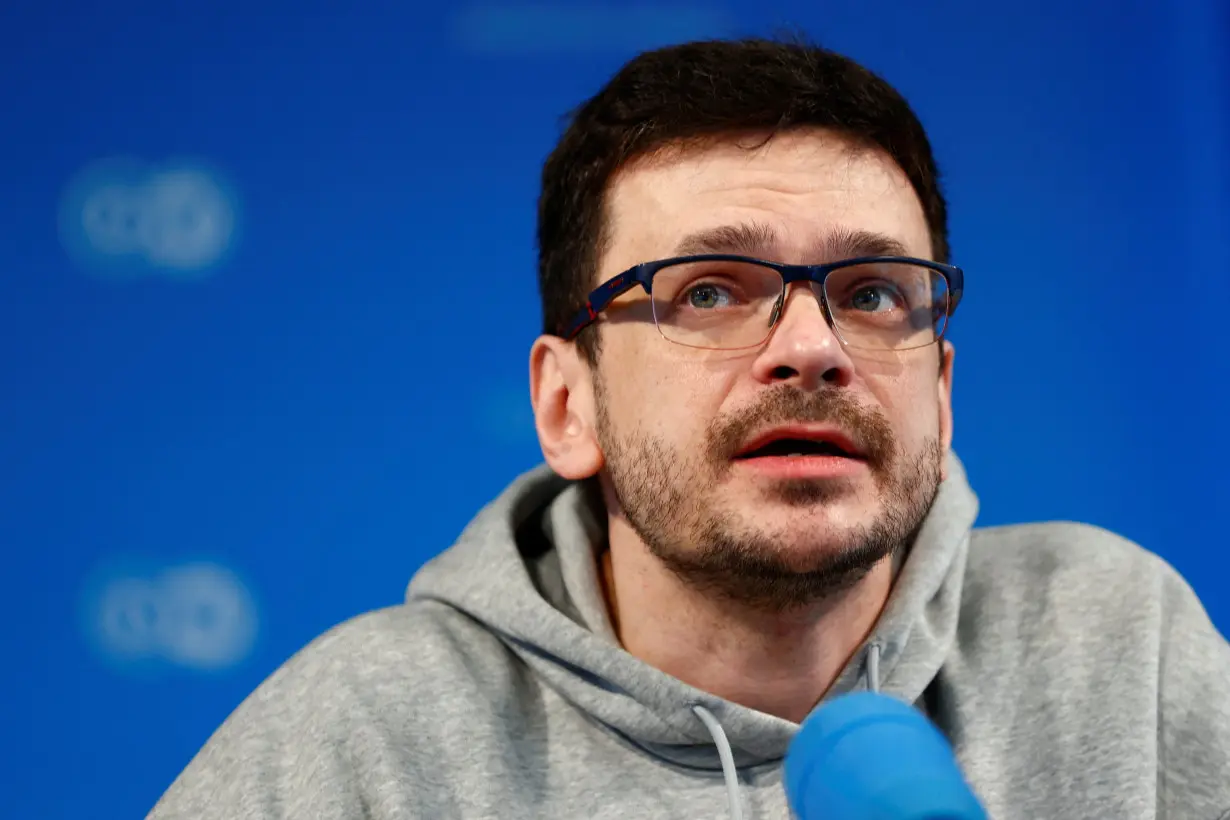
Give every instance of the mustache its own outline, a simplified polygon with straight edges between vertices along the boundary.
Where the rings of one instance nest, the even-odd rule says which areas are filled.
[[[892,460],[895,450],[895,440],[891,425],[881,412],[861,406],[852,396],[838,388],[829,388],[816,392],[805,392],[793,387],[781,386],[766,393],[751,407],[740,411],[736,417],[716,419],[711,428],[709,437],[711,457],[718,462],[730,461],[751,435],[764,428],[795,423],[832,424],[850,436],[872,467],[884,467]]]

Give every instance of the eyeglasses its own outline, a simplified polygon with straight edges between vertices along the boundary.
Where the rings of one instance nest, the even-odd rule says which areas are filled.
[[[597,319],[616,298],[640,284],[649,296],[656,327],[669,342],[694,348],[732,350],[761,346],[783,314],[788,285],[802,281],[811,282],[827,323],[844,345],[855,349],[901,351],[924,347],[940,341],[963,293],[963,271],[955,266],[910,257],[870,256],[817,265],[787,265],[737,255],[705,254],[645,262],[623,272],[592,291],[585,306],[558,333],[569,341]]]

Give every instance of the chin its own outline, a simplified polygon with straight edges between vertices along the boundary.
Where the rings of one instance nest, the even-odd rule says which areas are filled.
[[[765,510],[762,505],[754,515],[755,528],[793,554],[837,549],[856,540],[870,529],[876,519],[875,512],[861,505],[837,504],[805,508],[793,506],[780,510]]]
[[[767,505],[773,509],[775,518],[785,515],[795,518],[809,518],[816,521],[837,524],[868,525],[879,512],[879,499],[873,488],[855,480],[832,480],[828,481],[800,481],[778,482],[762,489],[754,508],[749,511],[753,514],[763,511]]]
[[[778,543],[771,560],[779,566],[779,570],[800,576],[830,573],[833,568],[853,563],[861,565],[866,569],[866,564],[881,557],[877,554],[874,558],[868,555],[868,548],[857,533],[833,533],[831,537],[817,539],[814,534],[800,533],[798,539]]]

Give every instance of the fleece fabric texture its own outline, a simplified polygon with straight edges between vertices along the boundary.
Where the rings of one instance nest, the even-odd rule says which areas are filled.
[[[606,544],[603,521],[580,488],[541,467],[522,476],[479,514],[455,543],[414,575],[404,604],[358,616],[321,636],[282,666],[233,712],[153,808],[154,820],[506,818],[789,818],[781,765],[797,724],[708,695],[637,660],[620,647],[604,607],[595,559]],[[869,686],[918,706],[949,736],[970,786],[996,820],[1209,820],[1230,819],[1230,649],[1185,581],[1159,557],[1109,532],[1077,523],[1048,523],[973,530],[978,505],[958,459],[950,455],[949,476],[907,557],[875,632],[841,675],[828,697]],[[738,805],[729,802],[715,731],[730,742]]]

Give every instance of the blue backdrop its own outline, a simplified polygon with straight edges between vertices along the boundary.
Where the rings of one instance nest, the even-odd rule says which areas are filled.
[[[1224,0],[1152,2],[834,0],[830,2],[483,3],[110,3],[7,0],[0,9],[0,463],[0,545],[5,556],[0,811],[7,818],[141,817],[211,732],[256,684],[311,637],[352,614],[399,601],[414,569],[449,544],[479,506],[539,457],[526,395],[526,352],[539,324],[532,239],[537,177],[562,115],[638,49],[695,36],[764,33],[790,24],[880,70],[913,101],[933,137],[951,201],[954,260],[968,271],[967,299],[955,323],[957,447],[983,500],[982,524],[1075,518],[1111,528],[1164,555],[1188,577],[1223,631],[1230,627],[1227,598],[1225,354],[1230,254],[1230,17]]]

